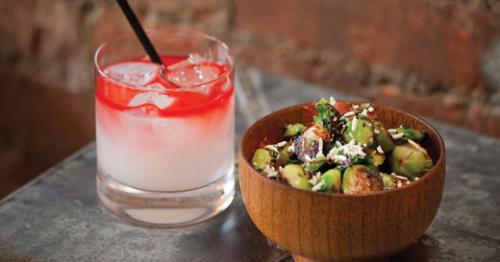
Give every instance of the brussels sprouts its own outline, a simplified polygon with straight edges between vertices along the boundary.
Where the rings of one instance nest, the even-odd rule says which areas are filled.
[[[310,161],[312,162],[307,162],[304,167],[305,172],[311,174],[315,173],[317,171],[325,164],[325,160],[323,159],[318,159],[320,160]]]
[[[395,130],[399,133],[401,133],[403,134],[405,138],[410,139],[417,142],[421,141],[424,137],[423,133],[415,129],[402,127],[400,127]]]
[[[363,165],[354,165],[344,170],[344,175],[342,181],[342,189],[345,194],[355,194],[373,192],[379,191],[383,189],[383,183],[381,177],[367,167]]]
[[[342,176],[340,171],[337,169],[330,169],[321,175],[321,181],[323,181],[320,191],[325,191],[330,190],[333,192],[340,192],[341,186],[341,180]]]
[[[385,159],[385,155],[380,153],[381,152],[376,151],[372,151],[369,155],[368,162],[369,165],[378,166],[382,165],[384,163]]]
[[[364,119],[358,119],[355,117],[347,121],[347,127],[342,136],[345,141],[349,142],[354,139],[358,144],[364,144],[369,145],[373,142],[373,138],[374,132],[373,125],[370,120]]]
[[[298,123],[294,124],[286,125],[285,128],[284,136],[287,137],[293,137],[297,135],[301,134],[305,131],[307,127],[304,125],[300,123]]]
[[[254,154],[252,158],[252,163],[255,168],[259,170],[263,170],[266,165],[270,164],[273,158],[271,156],[270,152],[264,149],[257,149]]]
[[[308,181],[308,179],[305,175],[303,168],[299,165],[293,164],[287,164],[281,172],[282,176],[287,182],[290,186],[300,189],[304,190],[309,191],[311,190],[311,186]]]
[[[279,149],[279,154],[277,159],[276,161],[278,165],[285,165],[289,163],[292,155],[289,151],[289,149],[290,145],[285,145],[280,151]]]
[[[380,145],[384,153],[388,153],[392,151],[395,145],[393,140],[391,136],[380,122],[376,121],[375,123],[374,121],[375,135],[375,139],[379,146]]]
[[[432,165],[432,160],[425,149],[420,146],[416,143],[411,140],[408,141],[410,142],[402,145],[397,145],[391,153],[389,161],[392,171],[399,175],[404,176],[410,178],[418,177],[424,174],[431,169]]]
[[[318,134],[319,130],[318,131],[319,126],[313,126],[308,128],[305,132],[296,139],[294,145],[294,151],[298,158],[300,160],[304,162],[308,162],[316,156],[319,151],[319,147],[321,138]]]
[[[382,177],[384,189],[391,189],[396,187],[396,184],[394,180],[394,177],[388,174],[384,173],[380,173],[380,174]]]

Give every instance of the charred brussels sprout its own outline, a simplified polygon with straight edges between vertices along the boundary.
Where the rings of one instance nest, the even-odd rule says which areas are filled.
[[[285,128],[284,136],[287,137],[293,137],[303,133],[306,129],[307,128],[305,125],[298,123],[294,124],[286,125]]]
[[[309,191],[311,190],[311,186],[308,181],[308,179],[305,175],[303,168],[299,165],[294,164],[290,164],[285,166],[283,170],[281,172],[282,177],[286,180],[289,185],[296,188],[304,190]]]
[[[307,162],[315,157],[319,151],[320,142],[321,138],[318,134],[320,131],[318,126],[313,126],[308,128],[305,132],[296,139],[294,145],[294,151],[298,159],[304,162]]]
[[[379,191],[383,189],[383,183],[381,177],[367,167],[363,165],[354,165],[344,170],[344,175],[342,181],[342,189],[345,194],[355,194],[373,192]]]
[[[272,161],[272,157],[269,151],[268,151],[264,149],[257,149],[254,154],[252,158],[252,163],[255,168],[259,170],[263,170],[265,166],[271,163]]]
[[[391,136],[380,122],[376,121],[375,123],[374,121],[375,135],[375,139],[379,146],[380,145],[384,153],[388,153],[392,151],[395,145],[393,140]]]
[[[432,165],[432,160],[425,149],[420,146],[411,140],[408,141],[410,142],[402,145],[397,145],[391,153],[389,162],[391,167],[392,171],[399,175],[401,175],[410,178],[418,177],[424,174],[431,169]]]
[[[343,138],[347,143],[354,139],[358,144],[363,144],[370,145],[373,141],[374,130],[373,125],[370,120],[364,119],[360,119],[354,118],[347,121],[347,127],[343,134]]]

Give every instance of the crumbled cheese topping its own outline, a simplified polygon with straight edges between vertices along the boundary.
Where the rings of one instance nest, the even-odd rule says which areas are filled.
[[[269,165],[265,165],[263,171],[266,175],[268,178],[272,178],[277,177],[278,172],[274,167]]]
[[[314,175],[313,175],[311,179],[307,181],[312,185],[313,186],[317,185],[320,180],[321,174],[322,173],[318,172]]]
[[[363,109],[361,113],[359,114],[362,116],[368,117],[366,116],[368,116],[368,112],[367,109]]]
[[[359,157],[363,158],[367,155],[363,150],[362,146],[355,143],[355,140],[352,140],[348,143],[342,145],[338,140],[335,145],[327,154],[327,158],[338,164],[349,165],[349,160],[356,158],[354,157]]]
[[[329,98],[331,106],[335,106],[336,102],[336,101],[334,97],[330,97],[330,100]]]
[[[378,129],[374,129],[374,133],[377,134],[379,134],[380,133]]]
[[[314,192],[321,190],[324,185],[325,185],[325,181],[323,180],[321,180],[321,181],[312,187],[312,191],[316,191]]]
[[[348,111],[350,112],[346,112],[346,113],[342,115],[345,117],[347,117],[355,115],[355,112],[353,111]]]
[[[285,146],[287,143],[287,141],[282,141],[278,143],[277,142],[276,147],[280,148]]]
[[[369,107],[368,108],[368,112],[374,112],[374,108],[371,106]]]
[[[357,128],[358,124],[358,120],[356,116],[354,116],[352,120],[352,124],[351,128],[352,132],[355,132]]]
[[[376,149],[378,153],[383,154],[384,154],[384,152],[380,145],[378,145]]]
[[[290,146],[290,147],[287,148],[288,153],[289,153],[293,154],[294,152],[295,145],[293,142]]]
[[[266,145],[264,148],[270,151],[272,151],[278,153],[279,153],[279,152],[276,146],[274,145]]]
[[[387,130],[390,135],[391,135],[393,139],[399,139],[403,137],[404,135],[403,133],[399,133],[396,129],[389,129]]]
[[[358,109],[359,107],[359,105],[352,105],[353,110],[354,109]]]

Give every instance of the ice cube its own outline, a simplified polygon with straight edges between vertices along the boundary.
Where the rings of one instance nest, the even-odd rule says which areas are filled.
[[[192,86],[201,84],[212,81],[218,77],[221,72],[219,68],[216,64],[210,62],[204,58],[196,54],[191,54],[187,59],[175,64],[168,67],[169,70],[167,71],[166,76],[168,80],[179,86]]]
[[[143,106],[141,105],[148,104],[152,104],[159,108],[160,109],[164,109],[171,105],[175,100],[175,99],[164,94],[158,92],[150,91],[152,92],[147,92],[139,93],[132,98],[129,102],[128,105],[132,107]]]
[[[122,62],[124,63],[119,63],[109,66],[103,71],[108,75],[124,83],[135,86],[144,86],[151,82],[155,77],[159,70],[159,66],[155,64],[143,62]]]

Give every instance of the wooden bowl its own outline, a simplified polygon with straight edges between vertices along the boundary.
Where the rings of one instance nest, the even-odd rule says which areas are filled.
[[[265,177],[253,168],[251,161],[254,152],[265,138],[270,142],[278,142],[282,140],[283,125],[291,123],[311,123],[311,115],[306,113],[306,107],[312,104],[303,104],[283,109],[266,116],[255,123],[246,131],[241,142],[239,161],[239,180],[245,206],[253,222],[266,237],[293,254],[296,261],[355,261],[382,258],[398,252],[418,240],[431,223],[436,214],[442,197],[445,175],[445,150],[443,142],[437,131],[421,118],[394,108],[376,104],[372,104],[375,108],[380,121],[387,127],[396,127],[404,123],[412,127],[426,131],[428,135],[423,144],[434,161],[434,167],[420,179],[407,186],[386,191],[356,195],[346,195],[335,193],[306,192]]]

